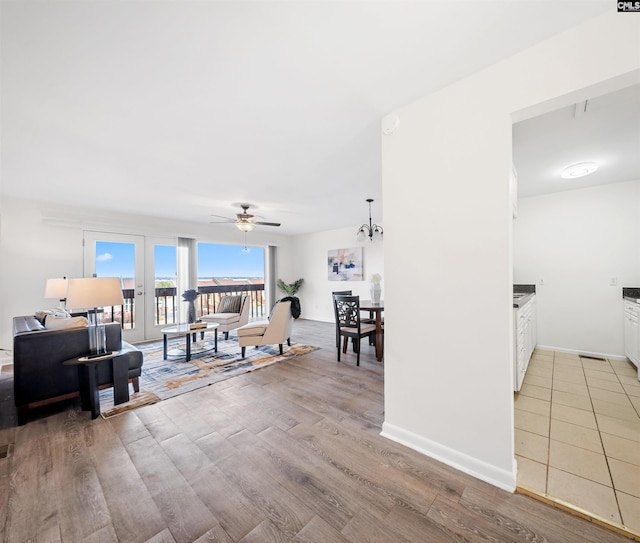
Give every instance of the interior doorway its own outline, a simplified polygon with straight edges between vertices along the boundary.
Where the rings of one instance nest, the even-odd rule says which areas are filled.
[[[531,121],[530,127],[520,127],[519,137],[539,129],[541,137],[517,160],[517,139],[514,134],[514,160],[521,188],[524,170],[533,173],[532,166],[537,154],[547,159],[546,170],[548,177],[540,176],[540,183],[549,183],[549,189],[530,187],[527,196],[536,197],[526,201],[526,227],[519,223],[519,236],[514,237],[514,283],[537,284],[539,314],[543,317],[544,346],[568,347],[559,339],[573,333],[580,338],[572,347],[585,349],[580,354],[547,348],[535,352],[523,388],[515,397],[515,449],[518,462],[518,487],[552,501],[572,505],[621,529],[622,524],[640,533],[637,505],[640,495],[626,483],[640,472],[637,456],[632,454],[639,444],[618,426],[638,423],[640,410],[632,392],[639,390],[630,364],[616,356],[595,356],[596,352],[616,353],[614,339],[623,331],[611,330],[595,319],[594,314],[607,322],[619,322],[620,288],[611,276],[631,277],[632,265],[621,263],[617,255],[627,255],[628,251],[614,251],[614,258],[603,247],[614,247],[630,238],[624,231],[602,234],[602,223],[612,230],[625,214],[619,203],[628,192],[610,185],[638,179],[637,173],[626,178],[614,178],[610,163],[600,160],[607,178],[599,182],[596,177],[560,180],[560,169],[552,161],[570,146],[557,144],[562,130],[556,125],[546,137],[541,131],[561,119],[572,123],[572,137],[565,136],[565,142],[586,141],[583,150],[576,147],[573,160],[560,161],[562,166],[591,159],[614,158],[603,142],[588,144],[589,131],[600,137],[611,138],[614,128],[604,128],[606,108],[617,108],[625,122],[635,123],[636,132],[625,133],[622,126],[617,135],[622,141],[613,146],[620,151],[630,142],[635,146],[627,155],[637,162],[635,150],[638,140],[637,106],[630,105],[626,98],[638,100],[638,89],[621,80],[619,86],[613,81],[541,104],[533,115],[530,110],[521,121]],[[574,291],[589,294],[588,310],[575,303],[567,304],[565,299],[578,300]],[[562,305],[577,318],[567,319],[560,309]],[[539,250],[549,238],[554,240],[548,251]],[[594,117],[600,122],[598,129],[588,127]],[[601,279],[600,267],[605,267],[605,280]],[[599,242],[593,230],[607,241]],[[524,206],[518,206],[520,221]],[[579,214],[586,208],[594,213]],[[600,336],[607,336],[609,343],[603,342]],[[599,187],[610,184],[606,192]]]

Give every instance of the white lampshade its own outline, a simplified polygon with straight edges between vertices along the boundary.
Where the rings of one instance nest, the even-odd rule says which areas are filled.
[[[75,309],[122,305],[124,304],[122,292],[122,287],[120,278],[112,277],[101,278],[72,278],[68,280],[67,301],[67,306]]]
[[[54,299],[63,300],[67,297],[68,281],[66,278],[50,278],[52,279],[47,279],[44,296],[44,298],[49,299]]]

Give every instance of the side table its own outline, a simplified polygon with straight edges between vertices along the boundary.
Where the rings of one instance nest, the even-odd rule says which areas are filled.
[[[77,357],[64,361],[62,365],[71,366],[77,366],[80,385],[80,391],[82,407],[83,410],[90,410],[92,419],[97,418],[100,414],[100,404],[98,382],[98,366],[100,362],[109,361],[112,367],[114,391],[114,403],[115,405],[129,401],[128,373],[128,369],[123,360],[119,360],[119,350],[112,353],[97,357],[90,358],[87,356]]]

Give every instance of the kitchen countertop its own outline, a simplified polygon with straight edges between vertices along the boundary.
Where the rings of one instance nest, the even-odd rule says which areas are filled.
[[[535,284],[514,284],[513,287],[513,308],[519,308],[523,306],[532,299],[536,292]]]
[[[623,287],[622,291],[623,299],[631,302],[640,303],[640,288],[634,287]]]

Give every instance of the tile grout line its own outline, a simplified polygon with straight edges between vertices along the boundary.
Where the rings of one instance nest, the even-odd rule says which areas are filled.
[[[613,365],[611,360],[607,360],[611,366],[615,375],[619,382],[622,387],[625,396],[640,419],[640,412],[636,406],[632,401],[624,385],[620,379],[620,376]],[[618,506],[620,510],[621,517],[624,525],[624,518],[622,517],[622,513],[619,505],[618,496],[618,492],[627,494],[628,493],[621,490],[617,491],[615,487],[615,482],[614,484],[614,492]],[[622,459],[618,461],[624,462]],[[608,462],[608,456],[607,459]]]
[[[551,432],[552,416],[553,404],[554,390],[553,386],[554,382],[555,358],[555,350],[554,353],[551,365],[551,373],[550,396],[549,416],[548,433],[548,445],[546,465],[545,490],[545,494],[548,494],[549,484],[550,457],[551,441]]]
[[[632,407],[635,411],[639,418],[640,418],[640,407],[636,406],[636,404],[632,401],[630,396],[625,386],[625,384],[620,381],[620,377],[614,366],[612,365],[613,370],[621,385],[623,389],[625,395],[631,404]],[[611,361],[609,361],[610,363],[611,365]]]
[[[614,480],[612,474],[608,454],[607,456],[605,445],[602,437],[602,433],[596,412],[591,393],[591,386],[585,373],[585,380],[590,401],[600,441],[602,448],[605,461],[611,482],[611,486],[619,515],[623,525],[625,524],[616,489]],[[605,359],[605,361],[613,371],[614,374],[619,383],[619,379],[608,359]],[[583,367],[583,374],[584,372],[584,366],[582,358],[580,357],[581,366]]]

